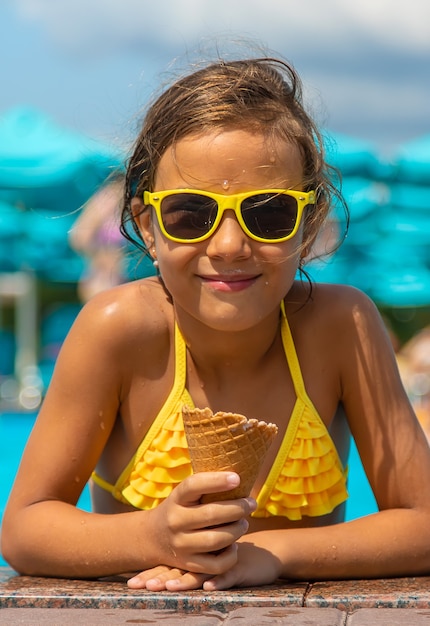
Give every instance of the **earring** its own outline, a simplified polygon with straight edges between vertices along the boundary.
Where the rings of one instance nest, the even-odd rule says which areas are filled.
[[[152,261],[153,267],[157,270],[158,270],[159,264],[157,259],[156,258],[156,251],[154,246],[151,251],[152,255]]]

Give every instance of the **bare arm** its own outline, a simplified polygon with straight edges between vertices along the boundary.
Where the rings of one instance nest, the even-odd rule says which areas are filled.
[[[330,357],[336,360],[339,377],[339,399],[344,405],[350,426],[380,510],[375,514],[345,523],[320,527],[270,530],[270,519],[266,529],[245,535],[238,542],[238,561],[232,569],[214,578],[202,578],[191,573],[166,572],[142,574],[141,585],[157,590],[164,588],[180,590],[202,586],[208,590],[271,583],[279,577],[303,580],[365,578],[430,574],[430,486],[430,454],[428,444],[404,392],[389,339],[374,305],[359,293],[352,291],[346,294],[348,299],[345,306],[338,303],[338,319],[331,313],[334,332],[329,343],[333,347]],[[138,586],[138,581],[133,580],[131,585]],[[160,582],[153,581],[156,573]]]
[[[232,567],[237,560],[234,543],[247,529],[246,517],[252,509],[246,500],[213,505],[199,505],[199,499],[203,493],[221,491],[237,486],[237,474],[213,473],[191,477],[182,483],[163,504],[151,511],[139,511],[121,514],[101,515],[80,511],[70,504],[55,500],[46,500],[20,508],[12,504],[5,521],[2,546],[5,557],[18,572],[29,575],[87,578],[99,577],[150,568],[162,563],[187,570],[216,574]]]
[[[49,391],[26,448],[4,518],[2,533],[2,550],[5,557],[18,572],[34,575],[96,577],[152,567],[161,563],[189,569],[218,573],[233,565],[236,559],[236,548],[230,547],[247,529],[246,516],[250,513],[249,502],[243,500],[223,505],[198,505],[199,497],[210,488],[217,492],[228,488],[229,482],[238,478],[227,473],[188,478],[166,501],[154,510],[101,515],[79,511],[75,506],[80,494],[97,462],[115,423],[126,385],[125,363],[133,358],[133,342],[124,340],[125,321],[132,327],[132,292],[127,288],[127,321],[116,309],[107,292],[87,305],[75,323],[62,349]],[[226,548],[222,554],[210,554]]]
[[[332,320],[337,330],[337,341],[333,342],[334,356],[339,363],[341,399],[366,472],[380,509],[379,513],[346,523],[323,527],[287,530],[270,530],[248,535],[241,539],[244,564],[253,552],[252,544],[277,556],[278,562],[268,559],[277,574],[287,578],[309,580],[316,579],[363,578],[426,574],[430,573],[430,542],[427,534],[430,524],[430,455],[427,441],[409,403],[402,385],[389,339],[374,305],[359,293],[353,291],[347,296],[353,300],[348,304],[349,315],[340,309],[340,318]],[[252,584],[259,580],[264,567],[254,568],[256,579],[252,580],[251,568],[245,566],[234,584]],[[218,578],[218,585],[225,585],[230,573]]]

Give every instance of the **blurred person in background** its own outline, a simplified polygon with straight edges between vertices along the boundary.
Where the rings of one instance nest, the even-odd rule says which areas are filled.
[[[122,174],[118,174],[114,177],[109,179],[88,201],[84,206],[69,235],[69,241],[72,248],[87,259],[87,268],[79,281],[78,290],[79,299],[84,303],[98,293],[122,283],[126,280],[124,264],[124,254],[126,243],[120,231],[120,217],[122,205],[124,178]]]
[[[406,343],[398,352],[397,357],[401,376],[406,390],[419,420],[429,440],[430,440],[430,325],[421,330]]]

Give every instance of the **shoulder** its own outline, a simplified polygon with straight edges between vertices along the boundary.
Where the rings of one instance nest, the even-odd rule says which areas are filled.
[[[315,295],[316,303],[320,305],[322,309],[327,311],[335,320],[344,319],[348,322],[348,316],[353,324],[364,318],[379,318],[379,312],[373,300],[363,292],[355,287],[344,285],[337,285],[321,284],[315,286]]]
[[[302,315],[317,319],[322,323],[336,324],[341,323],[346,324],[350,323],[355,324],[367,318],[375,320],[380,320],[379,312],[375,304],[365,293],[354,287],[346,285],[316,283],[312,285],[312,291],[309,285],[296,282],[291,294],[287,298],[286,306],[293,317]]]
[[[130,283],[123,284],[98,294],[85,304],[78,316],[72,330],[76,333],[85,334],[88,339],[95,338],[103,338],[104,344],[122,343],[154,339],[162,333],[166,332],[173,324],[173,313],[172,306],[165,291],[157,278],[147,278]]]
[[[378,382],[384,380],[384,387],[394,389],[398,384],[398,373],[394,349],[390,335],[376,304],[363,292],[353,287],[338,285],[320,285],[315,290],[315,323],[316,333],[333,363],[337,365],[343,384],[343,389],[347,388],[346,379],[350,380],[348,385],[357,388],[358,380],[368,379],[369,388]]]
[[[97,294],[86,303],[83,310],[87,316],[96,313],[104,318],[114,320],[117,318],[126,317],[130,320],[138,316],[142,322],[142,314],[144,314],[144,319],[152,319],[170,311],[172,307],[167,294],[159,280],[155,277],[150,277],[119,285],[101,292]]]
[[[301,345],[315,354],[315,350],[322,354],[329,355],[331,362],[344,363],[345,359],[350,361],[352,353],[374,355],[375,351],[386,355],[392,351],[391,341],[383,320],[375,303],[364,293],[356,288],[344,285],[314,284],[310,296],[308,285],[299,284],[294,287],[295,293],[293,298],[289,295],[286,304],[287,315],[293,335]]]

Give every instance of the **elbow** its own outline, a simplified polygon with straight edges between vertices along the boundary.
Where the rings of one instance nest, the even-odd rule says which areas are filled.
[[[15,541],[11,540],[10,533],[8,533],[3,525],[1,530],[0,539],[0,552],[2,557],[6,562],[7,564],[11,566],[14,570],[19,571],[16,566],[15,559],[15,555],[14,542]]]
[[[13,570],[22,575],[31,575],[30,568],[25,566],[25,557],[22,539],[20,540],[21,533],[17,531],[14,524],[9,522],[5,515],[0,534],[0,551],[2,557]]]

